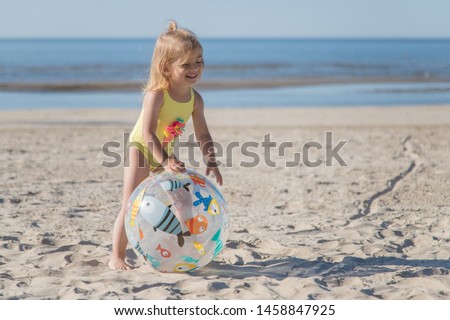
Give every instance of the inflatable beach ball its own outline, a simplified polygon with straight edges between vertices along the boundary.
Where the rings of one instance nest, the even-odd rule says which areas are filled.
[[[125,229],[129,242],[138,254],[143,256],[147,263],[162,272],[186,272],[195,270],[206,265],[221,252],[228,236],[229,226],[226,203],[218,189],[205,177],[193,170],[188,169],[184,174],[172,174],[165,172],[146,179],[137,187],[129,199],[125,221]]]

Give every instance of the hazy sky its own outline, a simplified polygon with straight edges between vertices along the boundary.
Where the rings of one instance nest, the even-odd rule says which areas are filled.
[[[450,0],[275,0],[229,0],[223,1],[203,0],[72,0],[0,0],[0,38],[75,37],[154,37],[164,29],[169,19],[176,19],[180,25],[191,29],[201,37],[392,37],[439,37],[450,38]]]

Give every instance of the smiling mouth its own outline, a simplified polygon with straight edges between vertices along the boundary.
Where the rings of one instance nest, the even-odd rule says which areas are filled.
[[[196,75],[186,75],[186,77],[190,79],[194,79],[197,78],[198,74],[194,74]]]

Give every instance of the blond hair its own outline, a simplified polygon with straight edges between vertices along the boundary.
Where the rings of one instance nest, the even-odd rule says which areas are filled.
[[[156,42],[153,54],[149,75],[149,79],[143,90],[145,92],[150,91],[154,91],[168,88],[169,82],[168,78],[163,73],[164,68],[170,65],[179,59],[186,60],[191,56],[194,51],[198,49],[202,52],[202,47],[195,34],[189,30],[182,28],[178,28],[177,23],[173,20],[169,22],[167,30],[159,36]]]

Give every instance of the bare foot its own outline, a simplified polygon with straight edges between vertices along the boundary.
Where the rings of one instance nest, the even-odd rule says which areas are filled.
[[[121,270],[127,270],[131,269],[131,266],[127,264],[124,260],[124,259],[117,257],[111,257],[110,261],[108,263],[109,268],[116,271]]]

